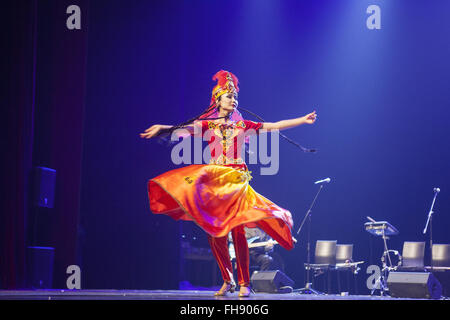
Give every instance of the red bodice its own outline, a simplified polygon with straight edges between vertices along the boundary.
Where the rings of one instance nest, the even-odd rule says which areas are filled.
[[[230,165],[234,167],[246,168],[246,164],[242,156],[242,145],[249,136],[258,134],[261,127],[262,127],[262,123],[245,120],[223,124],[209,120],[203,120],[196,123],[197,127],[201,127],[202,136],[205,141],[208,141],[208,145],[210,149],[211,157],[210,164],[226,165]]]

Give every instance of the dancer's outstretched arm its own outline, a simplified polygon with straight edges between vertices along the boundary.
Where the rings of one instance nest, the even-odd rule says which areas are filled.
[[[165,130],[170,129],[174,126],[170,125],[163,125],[155,124],[157,125],[153,125],[145,130],[143,133],[140,133],[140,137],[145,139],[149,139],[157,135],[161,130]],[[182,127],[191,133],[195,132],[194,131],[194,124],[190,124]]]
[[[276,122],[264,122],[262,129],[269,130],[282,130],[295,127],[304,124],[313,124],[316,120],[317,115],[315,110],[313,112],[306,115],[302,117],[291,119],[283,120]],[[161,125],[157,124],[147,128],[143,133],[139,133],[141,138],[149,139],[157,135],[161,130],[165,130],[169,129],[173,127],[172,125]],[[194,132],[194,124],[191,124],[183,127],[183,128],[189,130],[189,132]]]
[[[269,130],[282,130],[295,127],[304,124],[312,124],[316,121],[316,117],[317,117],[316,111],[313,111],[313,112],[306,115],[302,117],[292,119],[277,121],[279,122],[264,122],[263,125],[262,129]]]

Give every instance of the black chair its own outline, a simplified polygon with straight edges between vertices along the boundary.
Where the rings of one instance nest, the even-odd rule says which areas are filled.
[[[432,249],[432,256],[431,260],[432,266],[427,266],[426,269],[431,272],[438,280],[442,286],[442,292],[443,296],[450,296],[450,244],[433,244]]]
[[[401,258],[401,262],[396,271],[403,271],[418,272],[425,271],[424,262],[425,242],[419,242],[405,241],[403,245],[402,253]]]
[[[342,263],[351,262],[352,261],[353,251],[353,244],[337,244],[336,247],[336,263],[338,264]]]
[[[314,271],[313,284],[314,287],[314,278],[320,275],[325,273],[327,277],[327,292],[330,293],[331,289],[331,284],[330,271],[335,269],[336,259],[336,250],[337,240],[331,240],[333,241],[325,240],[317,240],[316,243],[314,260],[314,264],[309,264],[305,263],[305,268],[309,268],[310,270]]]
[[[433,244],[432,249],[432,266],[435,267],[444,267],[450,268],[450,244]]]
[[[356,267],[348,263],[353,262],[353,244],[336,244],[336,267],[338,288],[338,292],[341,292],[341,283],[340,278],[341,272],[346,274],[347,290],[349,293],[350,289],[350,275],[353,274],[354,278],[354,292],[357,293],[356,274]]]

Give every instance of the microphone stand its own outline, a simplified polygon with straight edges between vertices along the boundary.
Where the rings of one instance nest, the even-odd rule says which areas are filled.
[[[297,232],[297,236],[299,234],[307,218],[309,218],[308,220],[307,239],[307,263],[308,267],[306,268],[306,272],[307,274],[305,287],[297,290],[296,291],[301,294],[324,294],[318,291],[317,291],[312,288],[312,284],[310,281],[310,239],[311,217],[311,210],[319,194],[323,187],[323,184],[321,184],[314,198],[312,203],[305,216]]]
[[[433,245],[432,236],[432,221],[433,209],[437,195],[439,191],[439,189],[438,188],[434,188],[435,191],[431,207],[429,212],[428,215],[427,221],[425,227],[423,231],[423,235],[424,233],[425,235],[428,228],[428,224],[430,227],[430,249],[429,247],[430,253],[430,260],[431,272],[433,272],[433,268],[432,249],[432,243]]]

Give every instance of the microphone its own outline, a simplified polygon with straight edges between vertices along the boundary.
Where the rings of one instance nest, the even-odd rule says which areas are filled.
[[[319,184],[328,183],[332,180],[330,178],[326,178],[326,179],[316,181],[316,182],[313,183],[315,184]]]
[[[435,188],[432,190],[436,193],[439,193],[440,191],[440,189],[439,188]]]

